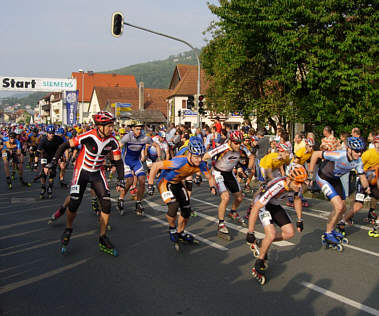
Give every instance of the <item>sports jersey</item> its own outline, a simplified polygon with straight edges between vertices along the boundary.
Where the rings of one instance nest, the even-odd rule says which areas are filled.
[[[29,142],[31,145],[32,146],[37,146],[40,140],[40,135],[37,134],[35,137],[33,134],[29,136]]]
[[[375,147],[364,152],[361,157],[364,166],[364,170],[366,171],[372,167],[379,164],[379,154],[376,150]]]
[[[163,165],[161,174],[158,181],[159,183],[163,180],[174,184],[179,183],[186,178],[200,171],[206,176],[209,172],[206,162],[202,161],[198,167],[190,164],[188,160],[187,156],[177,156],[172,159],[163,161]]]
[[[152,139],[153,141],[159,145],[162,151],[168,151],[169,149],[169,147],[167,141],[164,140],[163,142],[160,141],[159,136],[154,136]]]
[[[216,157],[215,169],[219,171],[229,172],[233,170],[236,166],[240,160],[241,154],[245,154],[248,158],[252,155],[250,151],[242,144],[239,151],[233,151],[229,144],[226,143],[222,145],[215,148],[208,152],[210,154],[211,158]]]
[[[269,203],[274,205],[278,205],[287,199],[290,194],[292,196],[302,194],[302,189],[295,194],[295,192],[289,191],[289,188],[286,182],[286,177],[277,177],[269,182],[264,187],[261,192],[256,199],[260,202],[265,206]]]
[[[138,137],[136,137],[133,131],[132,131],[122,137],[120,142],[123,147],[122,152],[124,163],[129,164],[127,163],[132,162],[139,161],[141,154],[141,152],[146,144],[147,144],[151,145],[153,142],[150,136],[142,135],[142,134]]]
[[[277,169],[281,166],[289,163],[289,160],[280,159],[279,157],[279,153],[276,152],[265,155],[260,161],[259,166],[264,169],[273,169],[271,170]]]
[[[299,158],[299,164],[304,165],[306,161],[307,161],[311,158],[313,151],[307,152],[307,149],[305,147],[301,147],[300,149],[296,151],[293,160],[292,158],[292,163],[295,158]]]
[[[13,152],[13,153],[17,151],[17,150],[21,150],[21,142],[15,138],[14,143],[11,143],[8,137],[4,137],[3,140],[4,141],[3,144],[2,151],[3,153],[7,151]]]
[[[42,157],[47,159],[49,163],[54,156],[58,148],[63,142],[62,138],[56,135],[53,136],[52,140],[48,140],[47,136],[43,136],[38,146],[38,151],[42,151]]]
[[[356,160],[349,161],[346,150],[337,150],[339,151],[322,152],[322,158],[326,160],[320,165],[319,171],[319,175],[328,178],[338,178],[354,169],[357,171],[358,175],[360,175],[364,173],[363,167],[363,163],[361,157]]]
[[[121,155],[119,144],[117,140],[114,136],[110,136],[105,138],[101,138],[98,136],[97,129],[93,129],[71,139],[75,147],[82,145],[75,164],[74,179],[82,169],[86,170],[90,172],[95,172],[101,169],[105,162],[106,155],[111,152],[115,155]]]

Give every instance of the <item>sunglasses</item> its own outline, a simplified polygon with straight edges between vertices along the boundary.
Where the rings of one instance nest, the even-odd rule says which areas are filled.
[[[232,143],[236,145],[240,145],[242,143],[239,141],[232,141]]]
[[[363,153],[361,152],[363,151],[354,149],[352,150],[356,153]]]

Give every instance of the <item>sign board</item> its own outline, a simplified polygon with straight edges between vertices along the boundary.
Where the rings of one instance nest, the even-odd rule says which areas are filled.
[[[72,91],[77,89],[77,83],[76,79],[64,79],[50,78],[18,77],[6,76],[2,76],[0,79],[0,91],[25,91],[29,92],[40,91],[50,91],[59,92],[68,90]]]
[[[183,115],[188,116],[197,116],[197,112],[195,112],[191,110],[185,109],[187,110],[184,110],[182,111]]]
[[[77,120],[77,115],[78,95],[78,91],[66,91],[65,94],[65,101],[67,113],[67,124],[72,126],[72,125],[76,124]]]

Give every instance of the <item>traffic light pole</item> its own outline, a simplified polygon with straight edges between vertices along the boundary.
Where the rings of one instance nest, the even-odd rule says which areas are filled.
[[[197,90],[197,96],[196,101],[200,93],[200,72],[201,70],[199,57],[195,50],[193,46],[187,42],[179,38],[178,38],[168,35],[158,32],[145,28],[138,26],[125,22],[123,22],[123,24],[148,32],[174,40],[181,42],[185,44],[191,48],[194,52],[197,60],[198,68]],[[197,118],[197,123],[198,127],[201,127],[201,117],[198,111]]]

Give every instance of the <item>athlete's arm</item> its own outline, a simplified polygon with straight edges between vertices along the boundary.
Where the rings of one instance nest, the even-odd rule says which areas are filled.
[[[264,204],[259,201],[255,202],[252,208],[250,213],[248,227],[248,231],[249,233],[253,233],[255,230],[255,225],[258,218],[259,211],[263,206],[264,208]]]
[[[359,176],[361,183],[367,194],[369,194],[371,191],[369,185],[369,183],[365,174],[360,174],[357,176]]]
[[[155,147],[157,151],[157,155],[160,160],[162,158],[161,153],[161,149],[159,145],[160,144],[155,143],[157,142],[152,142],[152,143],[151,145]]]
[[[163,168],[164,162],[165,161],[160,161],[152,164],[149,175],[149,179],[148,183],[149,185],[153,185],[154,184],[154,180],[158,172]]]
[[[300,196],[299,195],[295,195],[294,198],[294,206],[297,216],[297,223],[299,223],[301,226],[300,228],[297,224],[297,230],[300,232],[302,231],[302,221],[303,223],[302,216],[302,201]]]
[[[310,177],[313,176],[314,169],[317,161],[318,159],[322,158],[323,154],[323,151],[314,151],[312,155],[310,164],[309,165],[309,173]]]

